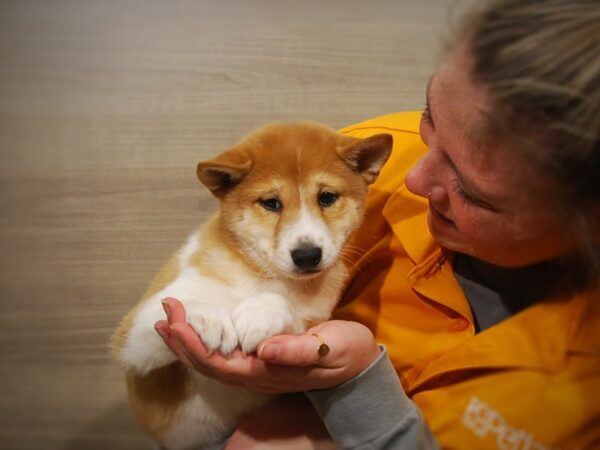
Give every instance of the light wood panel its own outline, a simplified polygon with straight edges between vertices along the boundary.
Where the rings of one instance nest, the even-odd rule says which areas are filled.
[[[121,375],[107,354],[106,341],[120,318],[141,295],[148,281],[189,232],[215,208],[214,201],[195,179],[195,162],[230,146],[252,129],[268,121],[315,120],[337,127],[383,113],[422,107],[424,89],[437,57],[441,33],[447,28],[449,9],[461,9],[466,3],[427,0],[229,1],[45,0],[0,1],[0,318],[0,449],[148,449],[151,443],[137,431],[127,408]]]

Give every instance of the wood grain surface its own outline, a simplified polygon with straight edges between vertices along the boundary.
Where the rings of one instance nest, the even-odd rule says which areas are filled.
[[[315,120],[337,127],[384,113],[422,108],[426,83],[439,58],[443,37],[468,1],[418,0],[245,0],[161,1],[157,0],[0,0],[0,350],[0,449],[149,449],[153,444],[138,431],[129,412],[121,373],[107,352],[107,340],[123,314],[139,299],[151,277],[194,227],[217,207],[195,178],[195,163],[227,148],[257,126],[270,121]]]

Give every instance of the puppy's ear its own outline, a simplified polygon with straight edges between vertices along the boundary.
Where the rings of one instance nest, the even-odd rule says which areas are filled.
[[[393,143],[392,135],[383,133],[375,135],[358,141],[346,146],[338,147],[337,151],[340,156],[348,166],[359,173],[368,184],[375,181],[382,167],[385,163],[390,155]]]
[[[212,193],[217,196],[221,194],[231,187],[239,183],[248,173],[252,166],[252,161],[250,155],[244,151],[240,149],[233,148],[221,154],[214,159],[198,163],[197,168],[197,175],[200,181],[211,190]]]

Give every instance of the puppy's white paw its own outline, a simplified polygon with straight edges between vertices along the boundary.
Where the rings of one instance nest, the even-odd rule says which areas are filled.
[[[268,337],[279,334],[295,334],[302,331],[302,323],[287,300],[280,295],[271,293],[264,293],[257,296],[248,298],[241,303],[234,311],[232,315],[241,348],[246,353],[254,352],[259,343]]]
[[[128,332],[124,345],[119,355],[122,364],[128,369],[140,375],[144,375],[157,368],[162,367],[176,361],[176,355],[167,347],[154,328],[154,324],[158,321],[164,319],[164,311],[160,303],[159,298],[153,298],[142,305],[133,320],[131,327]]]
[[[189,302],[186,306],[186,320],[201,338],[206,347],[211,351],[218,351],[226,355],[231,353],[236,347],[238,343],[238,337],[230,313],[224,308],[213,304]]]

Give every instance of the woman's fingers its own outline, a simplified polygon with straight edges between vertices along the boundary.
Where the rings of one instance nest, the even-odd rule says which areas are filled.
[[[186,318],[185,310],[181,302],[174,298],[165,298],[162,302],[164,310],[167,315],[167,320],[158,321],[155,325],[155,329],[163,339],[168,347],[175,353],[180,361],[186,366],[197,370],[205,375],[215,377],[229,384],[236,383],[236,380],[223,380],[223,378],[214,367],[219,365],[225,357],[217,353],[209,352],[199,336],[185,320]]]
[[[166,298],[163,303],[168,319],[156,322],[156,330],[183,364],[198,371],[204,375],[225,383],[243,385],[255,391],[275,393],[290,392],[329,387],[345,381],[360,372],[378,356],[380,351],[376,344],[370,331],[364,326],[357,323],[344,321],[330,321],[322,323],[300,335],[280,335],[269,338],[259,344],[256,355],[245,355],[238,349],[226,356],[219,353],[209,351],[198,334],[185,320],[186,315],[182,304],[174,298]]]
[[[208,376],[209,372],[203,363],[210,355],[200,338],[188,323],[182,322],[176,322],[170,325],[170,330],[174,338],[177,348],[176,353],[184,363],[190,367],[195,369]]]
[[[231,355],[225,356],[217,352],[210,353],[193,329],[186,323],[174,323],[170,328],[171,332],[176,340],[182,361],[189,361],[190,366],[205,375],[227,384],[243,385],[256,392],[267,393],[278,393],[299,391],[321,387],[327,387],[332,385],[327,376],[323,379],[324,369],[313,364],[318,360],[318,348],[321,343],[312,335],[289,336],[280,336],[270,339],[270,343],[279,346],[281,352],[277,353],[280,362],[275,363],[261,359],[254,355],[245,355],[239,350],[234,351]],[[294,361],[292,366],[285,361]],[[267,354],[272,350],[266,350]]]
[[[186,361],[189,361],[190,367],[194,368],[205,375],[217,378],[230,383],[235,383],[239,382],[238,378],[234,376],[235,372],[228,373],[223,369],[227,367],[228,358],[217,352],[210,352],[196,333],[189,324],[178,322],[170,326],[171,333],[173,334],[178,348],[178,355],[183,355]],[[232,361],[238,361],[240,358],[235,357]]]
[[[157,331],[165,341],[170,349],[175,353],[182,363],[188,367],[199,370],[198,365],[185,346],[179,340],[177,336],[173,331],[173,325],[178,324],[185,324],[186,318],[185,310],[181,302],[174,298],[169,297],[162,300],[163,308],[167,316],[167,321],[159,321],[155,326]]]
[[[162,338],[171,351],[173,351],[181,362],[185,365],[191,368],[195,367],[193,363],[186,354],[185,352],[178,343],[176,338],[172,332],[169,323],[165,320],[160,320],[155,325],[155,329]]]
[[[161,320],[155,323],[154,328],[164,341],[167,346],[173,350],[172,346],[175,344],[173,337],[170,331],[170,327],[167,320]]]
[[[186,322],[186,315],[185,310],[181,302],[174,298],[169,297],[162,300],[163,309],[165,310],[169,324],[171,325],[177,322]]]
[[[264,362],[251,355],[244,355],[239,349],[234,351],[231,355],[225,356],[217,352],[210,352],[205,346],[200,338],[191,327],[186,323],[176,323],[171,326],[171,331],[175,337],[181,350],[190,362],[203,373],[225,381],[231,383],[245,384],[255,377],[260,377],[265,376],[267,369]]]
[[[170,325],[170,329],[178,343],[191,357],[202,360],[207,358],[210,356],[209,352],[196,332],[192,329],[190,325],[184,322],[177,322]]]
[[[326,344],[319,335],[311,334],[305,334],[301,335],[282,335],[267,339],[260,344],[257,350],[257,356],[262,360],[269,363],[280,364],[292,366],[308,366],[318,364],[322,359],[326,357],[325,352]]]

